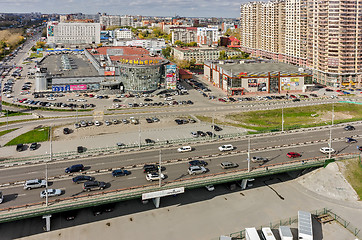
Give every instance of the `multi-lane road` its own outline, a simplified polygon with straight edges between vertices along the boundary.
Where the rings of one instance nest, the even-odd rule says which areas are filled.
[[[65,177],[64,169],[69,166],[74,164],[81,163],[85,166],[88,172],[124,167],[132,172],[132,175],[115,178],[111,176],[111,171],[90,174],[98,180],[108,182],[108,190],[118,189],[149,184],[145,179],[145,175],[142,171],[142,165],[146,163],[158,163],[160,153],[159,149],[144,151],[118,154],[118,155],[69,160],[54,162],[48,164],[48,175],[50,178],[58,176],[63,176],[50,182],[50,188],[59,188],[63,190],[62,197],[68,197],[82,195],[82,184],[74,184],[71,180],[72,176]],[[203,144],[193,145],[194,151],[186,153],[177,153],[177,146],[162,148],[161,154],[162,158],[162,165],[166,168],[163,172],[167,177],[164,181],[171,181],[181,179],[185,179],[191,177],[187,174],[188,162],[188,158],[194,159],[200,156],[210,156],[203,159],[208,162],[208,172],[205,174],[213,174],[226,171],[220,168],[220,163],[224,161],[231,161],[239,164],[238,169],[242,169],[247,167],[247,158],[248,140],[245,138],[235,140],[221,141]],[[320,147],[328,147],[329,133],[329,128],[305,132],[287,133],[268,136],[250,136],[251,140],[251,156],[259,156],[271,159],[267,164],[272,164],[290,161],[286,153],[292,151],[299,152],[303,156],[299,159],[307,159],[325,155],[319,152]],[[45,177],[45,164],[35,164],[31,165],[13,167],[0,170],[0,184],[25,180]],[[6,200],[2,205],[2,207],[14,206],[37,202],[41,201],[39,194],[42,189],[24,190],[21,184],[17,184],[2,188]],[[337,154],[352,153],[358,152],[356,147],[359,143],[351,144],[346,144],[344,137],[356,136],[358,140],[361,126],[356,126],[356,131],[346,131],[340,126],[333,127],[333,142],[332,146],[337,152]],[[229,154],[218,156],[219,152],[218,147],[223,144],[231,144],[237,149]],[[251,163],[251,167],[259,167],[258,163]],[[267,147],[276,147],[271,149],[264,149]]]

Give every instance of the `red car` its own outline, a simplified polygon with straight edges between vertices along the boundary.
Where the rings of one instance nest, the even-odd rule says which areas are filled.
[[[301,157],[301,154],[294,152],[288,152],[287,155],[287,157],[292,158]]]
[[[225,102],[227,101],[221,98],[219,98],[218,101]]]

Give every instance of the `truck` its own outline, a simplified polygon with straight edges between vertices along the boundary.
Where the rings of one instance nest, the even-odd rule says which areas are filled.
[[[259,236],[255,227],[253,228],[245,228],[245,239],[248,240],[261,240]]]
[[[262,228],[262,238],[265,240],[276,240],[276,239],[272,231],[269,227],[266,227]]]

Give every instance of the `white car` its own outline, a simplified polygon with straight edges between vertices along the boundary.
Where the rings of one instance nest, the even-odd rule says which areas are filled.
[[[206,168],[202,166],[190,166],[188,169],[188,173],[191,175],[201,174],[207,172]]]
[[[184,146],[177,149],[177,151],[181,153],[182,152],[188,152],[192,151],[192,150],[191,146]]]
[[[206,185],[205,188],[209,191],[214,191],[215,189],[216,188],[212,185]]]
[[[225,145],[223,145],[218,148],[219,150],[219,151],[223,152],[224,151],[229,151],[234,149],[233,145],[229,144]]]
[[[111,122],[107,120],[105,122],[106,127],[107,126],[111,125]]]
[[[326,154],[333,153],[336,151],[332,148],[328,147],[322,147],[320,150],[320,152]]]
[[[85,99],[80,98],[82,99],[77,99],[78,102],[87,102],[87,100]]]
[[[97,119],[94,124],[96,126],[100,126],[100,123]]]
[[[157,180],[161,179],[160,178],[160,176],[162,180],[163,179],[165,178],[164,174],[161,173],[159,176],[159,173],[150,173],[146,175],[146,180],[151,182]]]
[[[62,192],[61,189],[47,189],[48,195],[48,197],[58,196],[61,195]],[[46,190],[44,190],[40,192],[40,196],[41,198],[45,198],[46,196]]]
[[[54,101],[57,100],[53,97],[48,97],[47,100],[50,101]]]

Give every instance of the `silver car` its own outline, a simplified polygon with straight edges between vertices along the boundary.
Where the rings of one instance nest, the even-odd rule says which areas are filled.
[[[46,192],[48,192],[48,197],[52,197],[61,195],[62,192],[61,189],[48,189],[46,190],[48,191],[44,190],[40,192],[40,197],[42,198],[46,198]]]
[[[188,169],[188,173],[191,175],[201,174],[207,172],[206,168],[202,166],[190,166]]]
[[[36,188],[46,187],[46,180],[32,179],[34,180],[27,180],[24,185],[24,189],[27,190],[28,190]]]

